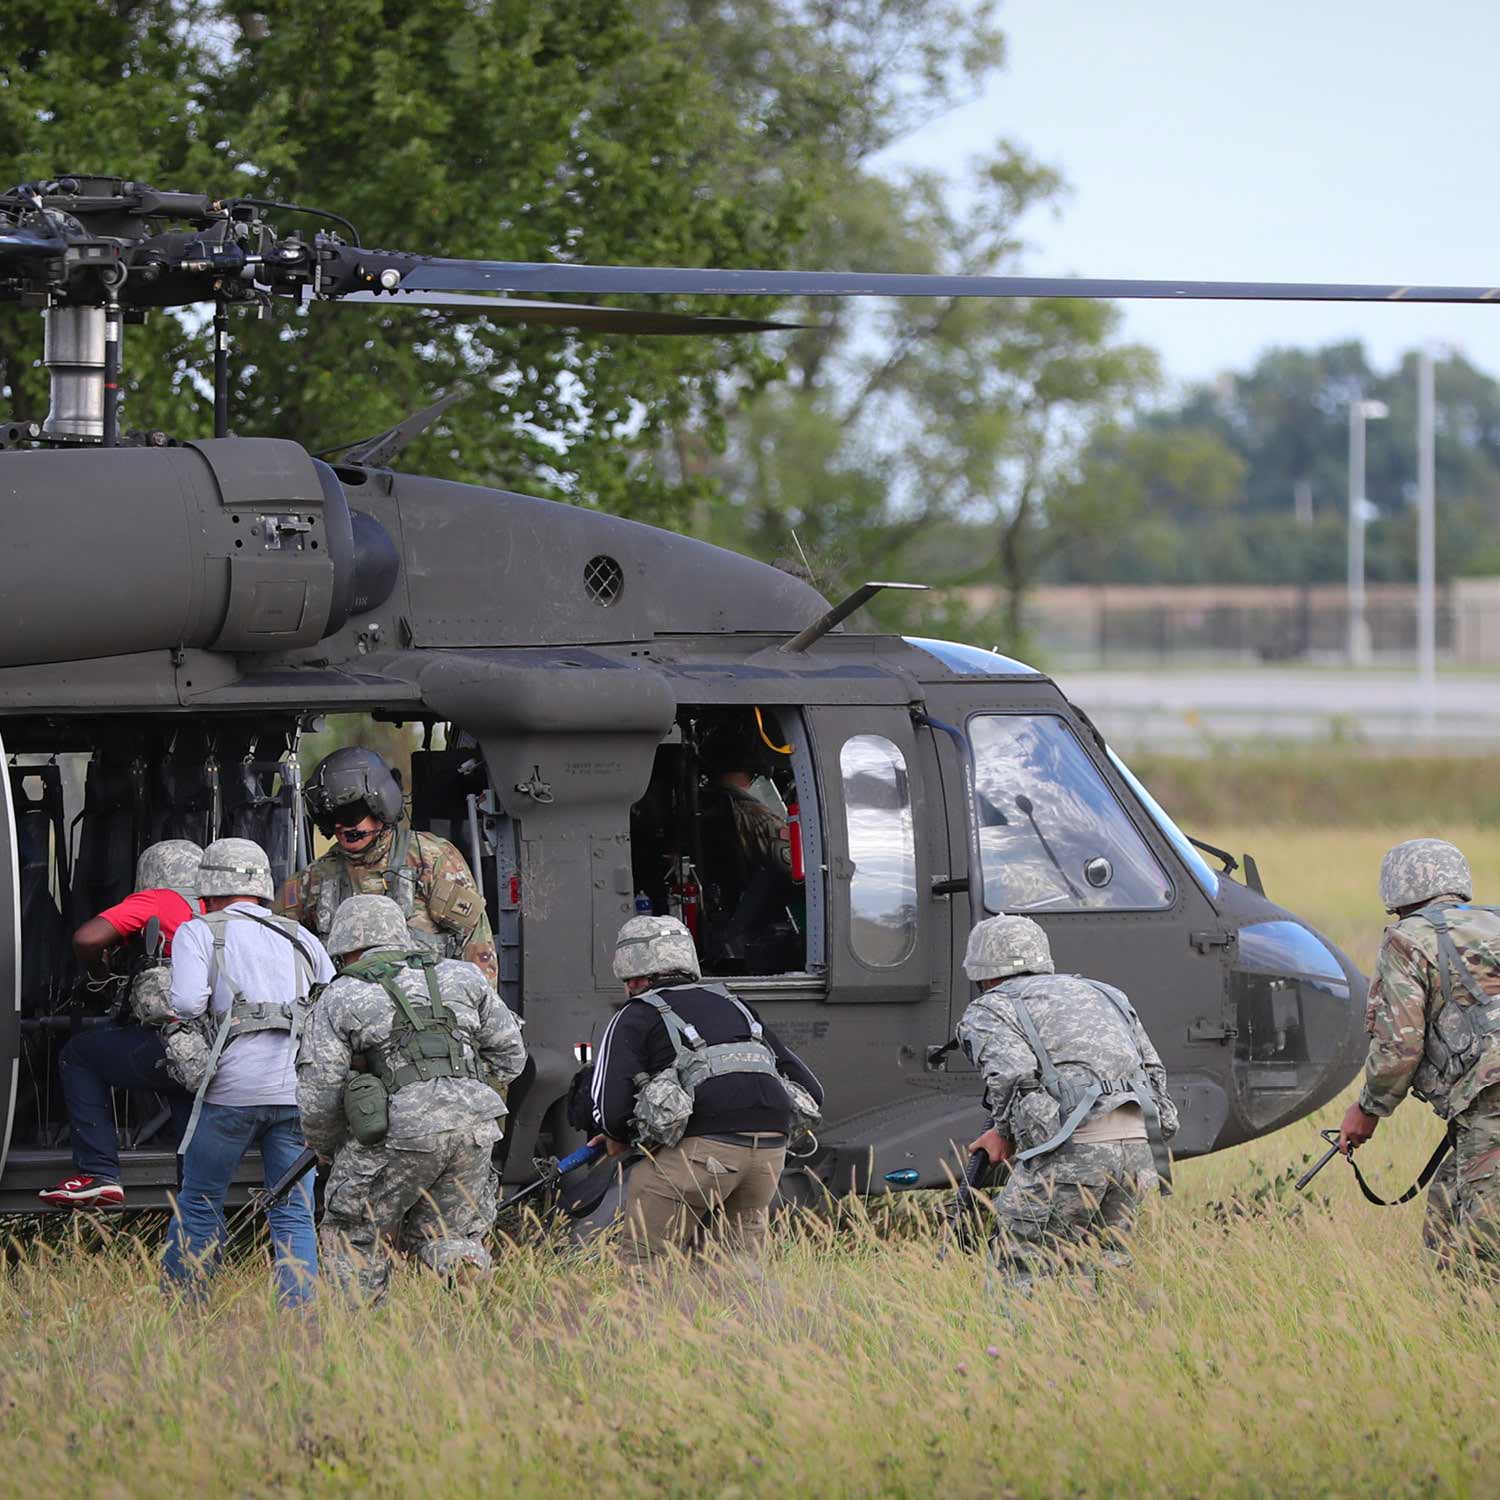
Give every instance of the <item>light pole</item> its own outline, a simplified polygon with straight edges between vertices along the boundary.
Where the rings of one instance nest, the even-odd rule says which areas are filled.
[[[1354,400],[1349,407],[1349,468],[1347,570],[1347,652],[1350,665],[1362,665],[1370,660],[1371,642],[1365,607],[1365,511],[1368,504],[1365,493],[1365,421],[1387,418],[1388,406],[1377,400]]]
[[[1423,734],[1432,733],[1435,717],[1435,420],[1434,355],[1431,346],[1421,349],[1418,364],[1418,565],[1417,652],[1420,723]]]

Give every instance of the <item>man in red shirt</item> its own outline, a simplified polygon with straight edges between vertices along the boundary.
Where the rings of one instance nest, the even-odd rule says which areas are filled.
[[[71,1131],[74,1174],[38,1197],[55,1206],[122,1206],[125,1196],[120,1182],[119,1153],[111,1100],[111,1088],[144,1088],[160,1093],[169,1102],[173,1118],[169,1149],[180,1139],[191,1109],[192,1096],[168,1078],[161,1031],[126,1018],[78,1031],[60,1052],[59,1074]],[[159,925],[164,954],[169,955],[173,933],[200,912],[197,888],[201,848],[188,840],[167,840],[148,847],[138,859],[135,893],[82,924],[72,938],[79,966],[98,979],[108,976],[110,951],[143,934],[153,917]]]

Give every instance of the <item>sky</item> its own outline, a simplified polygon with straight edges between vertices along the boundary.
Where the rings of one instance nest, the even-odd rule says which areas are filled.
[[[1004,137],[1061,170],[1071,189],[1059,217],[1030,220],[1025,271],[1088,276],[1500,285],[1500,6],[1484,0],[1254,0],[1004,0],[1000,13],[1010,60],[981,96],[886,152],[884,166],[949,167]],[[1481,368],[1500,377],[1500,307],[1285,304],[1126,304],[1125,334],[1159,350],[1168,379],[1181,383],[1248,366],[1264,348],[1362,338],[1378,368],[1390,367],[1401,350],[1428,342],[1455,347]]]

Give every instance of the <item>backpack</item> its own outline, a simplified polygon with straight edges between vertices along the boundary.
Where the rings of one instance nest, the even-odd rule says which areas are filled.
[[[388,1099],[408,1085],[450,1076],[484,1082],[478,1058],[458,1030],[459,1019],[443,998],[436,974],[437,956],[423,949],[398,954],[382,951],[344,967],[340,974],[380,985],[394,1005],[398,1021],[385,1044],[365,1049],[365,1069],[350,1079],[344,1093],[344,1114],[352,1135],[362,1145],[378,1145],[388,1133]],[[428,1003],[413,1005],[396,980],[404,968],[424,975]]]

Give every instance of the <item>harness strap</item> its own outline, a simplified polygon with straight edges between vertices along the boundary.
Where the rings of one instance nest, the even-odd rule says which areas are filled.
[[[392,1061],[378,1055],[371,1062],[372,1069],[392,1094],[412,1082],[431,1081],[440,1077],[467,1077],[480,1080],[481,1072],[477,1056],[471,1056],[454,1029],[458,1020],[442,997],[435,971],[436,959],[424,951],[397,958],[367,959],[345,967],[343,973],[380,985],[410,1029],[418,1035],[416,1056],[411,1053],[411,1042],[389,1044]],[[424,1020],[397,983],[403,969],[421,969],[424,973],[431,1014]],[[448,1056],[432,1055],[419,1038],[435,1033],[441,1033]]]
[[[412,840],[412,833],[409,826],[404,822],[398,826],[392,847],[391,856],[383,875],[387,895],[407,912],[407,906],[401,902],[398,894],[402,881]],[[416,881],[414,877],[410,883],[415,887]]]
[[[634,997],[649,1004],[661,1018],[674,1051],[674,1068],[685,1090],[690,1094],[695,1093],[697,1084],[707,1077],[727,1076],[737,1073],[766,1073],[779,1077],[779,1068],[773,1051],[763,1038],[764,1028],[751,1014],[746,1006],[724,987],[717,985],[693,985],[730,1001],[740,1013],[750,1033],[748,1038],[709,1045],[693,1025],[681,1018],[657,991],[646,991]]]
[[[1154,1091],[1137,1047],[1138,1065],[1132,1080],[1136,1102],[1141,1108],[1157,1174],[1162,1184],[1163,1193],[1170,1193],[1172,1181],[1172,1161],[1162,1128],[1160,1114]],[[1087,981],[1112,1004],[1125,1022],[1133,1043],[1136,1018],[1130,1008],[1107,987],[1091,981]]]
[[[1051,1138],[1045,1142],[1019,1153],[1016,1160],[1026,1161],[1055,1149],[1067,1141],[1086,1117],[1104,1092],[1103,1085],[1096,1081],[1085,1090],[1079,1101]]]
[[[200,916],[211,930],[213,942],[209,974],[211,1009],[213,984],[220,976],[231,989],[231,1001],[216,1032],[203,1077],[195,1096],[187,1127],[178,1148],[178,1156],[184,1156],[198,1126],[206,1093],[214,1078],[226,1045],[240,1035],[284,1029],[293,1045],[299,1040],[303,1016],[298,1003],[307,991],[301,990],[290,1003],[249,1001],[225,962],[227,927],[232,920],[251,920],[289,943],[310,989],[314,970],[311,956],[293,932],[279,921],[250,911],[236,911],[227,908]]]
[[[1154,1165],[1164,1193],[1170,1193],[1172,1178],[1171,1157],[1162,1131],[1159,1107],[1137,1048],[1138,1065],[1128,1078],[1120,1080],[1142,1111]],[[1017,995],[1005,995],[1013,1006],[1025,1037],[1035,1055],[1044,1090],[1061,1105],[1064,1084],[1025,1000]],[[1095,1078],[1049,1140],[1018,1154],[1017,1161],[1026,1161],[1054,1150],[1067,1142],[1103,1095],[1117,1091],[1118,1085]],[[1091,980],[1084,980],[1107,1000],[1121,1017],[1133,1046],[1135,1016],[1109,989]]]
[[[1021,996],[1007,996],[1015,1010],[1026,1039],[1037,1060],[1042,1084],[1045,1091],[1060,1102],[1063,1083],[1032,1015]]]

